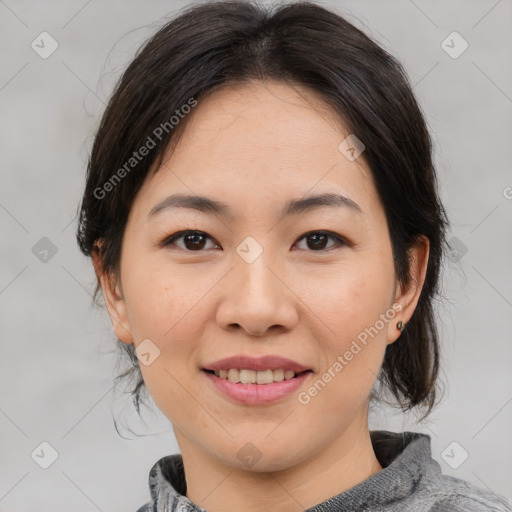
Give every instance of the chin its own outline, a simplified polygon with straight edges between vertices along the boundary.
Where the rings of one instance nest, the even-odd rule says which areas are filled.
[[[296,444],[292,442],[289,444],[280,440],[265,441],[261,439],[254,438],[254,441],[248,441],[244,440],[235,443],[230,453],[217,453],[218,458],[225,464],[239,470],[249,470],[253,472],[274,472],[288,469],[300,463],[302,459]],[[244,439],[250,439],[250,437]]]

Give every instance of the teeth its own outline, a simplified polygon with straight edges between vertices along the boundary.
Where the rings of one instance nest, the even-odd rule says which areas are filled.
[[[256,372],[257,371],[241,369],[239,373],[241,383],[255,383],[256,381]]]
[[[276,381],[280,381],[284,380],[285,371],[282,369],[275,369],[277,370],[273,370],[273,380]]]
[[[256,383],[259,384],[268,384],[273,382],[273,371],[271,370],[264,370],[266,371],[261,371],[255,372],[256,376]]]
[[[262,384],[269,384],[273,382],[278,382],[292,379],[296,375],[294,371],[281,369],[257,371],[245,369],[230,369],[226,370],[220,370],[214,372],[217,377],[229,380],[234,383],[255,384],[253,383]]]
[[[239,374],[239,370],[237,369],[229,369],[227,373],[227,378],[231,381],[235,383],[241,382],[240,381]]]

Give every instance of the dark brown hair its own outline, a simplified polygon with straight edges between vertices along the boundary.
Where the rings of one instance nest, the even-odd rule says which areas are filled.
[[[270,7],[247,1],[219,1],[191,5],[162,27],[141,47],[115,87],[96,134],[88,164],[86,185],[80,212],[77,240],[82,253],[89,256],[97,250],[106,273],[119,276],[121,246],[128,215],[134,198],[151,169],[158,169],[170,144],[176,145],[187,119],[185,105],[189,105],[222,86],[252,80],[272,79],[307,86],[317,92],[338,115],[350,133],[355,134],[366,146],[363,156],[369,167],[386,213],[392,245],[396,275],[403,286],[409,284],[409,249],[421,234],[430,240],[430,253],[426,277],[416,310],[396,343],[388,344],[378,380],[381,391],[390,392],[404,411],[420,405],[427,408],[426,416],[435,404],[439,369],[439,345],[433,303],[438,294],[439,278],[448,221],[438,195],[431,140],[424,118],[402,66],[387,52],[339,14],[311,2],[296,2]],[[128,354],[131,367],[116,379],[128,376],[136,378],[133,400],[139,414],[140,393],[144,385],[134,348],[118,340],[121,350]],[[133,152],[144,146],[153,146],[143,158],[132,161]],[[101,287],[98,282],[95,297]]]

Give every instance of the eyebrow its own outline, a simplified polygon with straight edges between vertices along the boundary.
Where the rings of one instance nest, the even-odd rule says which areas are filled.
[[[221,201],[202,196],[181,194],[174,194],[157,203],[150,211],[146,217],[146,221],[165,210],[177,208],[195,209],[205,213],[209,213],[231,217],[232,219],[233,215],[230,207]],[[340,194],[330,193],[325,193],[314,195],[299,199],[289,200],[285,205],[282,211],[282,217],[301,214],[322,207],[346,207],[359,214],[364,213],[361,207],[351,199]]]

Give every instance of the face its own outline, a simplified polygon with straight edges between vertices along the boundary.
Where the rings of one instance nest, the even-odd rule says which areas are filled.
[[[125,343],[134,343],[149,364],[140,364],[143,379],[156,404],[172,423],[179,443],[188,443],[205,454],[234,467],[243,468],[243,449],[259,454],[258,470],[275,470],[303,462],[347,435],[367,427],[368,397],[382,363],[386,346],[398,338],[397,320],[408,321],[416,305],[420,291],[402,290],[396,283],[390,239],[384,210],[362,156],[351,162],[338,148],[349,134],[327,106],[309,89],[272,82],[254,82],[241,86],[228,86],[199,101],[175,150],[167,154],[164,164],[146,179],[131,208],[122,245],[120,281],[111,287],[102,276],[102,285],[117,336]],[[232,384],[204,369],[215,370],[215,361],[238,356],[253,358],[271,356],[260,365],[277,372],[243,372],[244,378],[280,378],[280,369],[294,362],[309,370],[274,384]],[[226,209],[172,206],[165,198],[177,194],[200,196],[223,203]],[[307,203],[285,211],[291,202],[324,194],[345,196],[334,204]],[[225,369],[256,368],[250,362],[219,363]],[[416,276],[422,280],[420,263]]]

